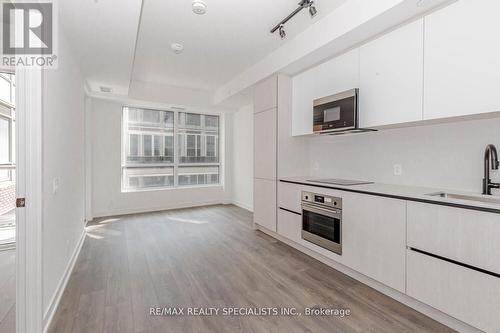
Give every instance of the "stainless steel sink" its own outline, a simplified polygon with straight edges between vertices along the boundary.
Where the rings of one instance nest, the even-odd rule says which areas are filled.
[[[496,197],[479,196],[458,194],[443,192],[439,192],[435,193],[427,194],[430,196],[439,197],[448,199],[452,199],[463,200],[479,202],[496,204],[500,205],[500,198]]]

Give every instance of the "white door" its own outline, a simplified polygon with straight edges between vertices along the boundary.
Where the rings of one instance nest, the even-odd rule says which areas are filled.
[[[17,267],[16,286],[16,333],[42,332],[42,265],[41,220],[42,182],[42,145],[42,73],[40,69],[16,69],[16,109],[17,113],[16,122],[16,188],[17,196],[26,199],[26,207],[16,208],[16,262]]]

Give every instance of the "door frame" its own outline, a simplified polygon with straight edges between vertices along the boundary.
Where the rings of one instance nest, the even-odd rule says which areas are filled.
[[[43,331],[43,325],[42,254],[42,92],[43,72],[41,68],[17,68],[15,72],[16,76],[16,192],[17,198],[26,198],[25,208],[16,208],[16,333],[39,333]]]

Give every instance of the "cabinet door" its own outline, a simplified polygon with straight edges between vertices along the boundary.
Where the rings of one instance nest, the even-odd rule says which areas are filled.
[[[277,158],[276,139],[277,132],[276,125],[276,109],[274,108],[254,115],[254,174],[256,178],[269,179],[276,179]]]
[[[345,192],[342,193],[343,201],[343,207],[342,211],[343,217],[342,231],[343,243],[343,264],[359,272],[401,292],[405,292],[405,272],[406,238],[405,230],[406,226],[406,201]]]
[[[500,317],[497,312],[500,307],[500,278],[473,270],[429,256],[408,250],[407,294],[416,299],[486,332],[500,332]]]
[[[371,127],[417,121],[423,120],[422,108],[423,80],[423,19],[420,19],[364,45],[360,49],[360,127]]]
[[[255,86],[254,95],[254,113],[262,112],[271,108],[277,107],[277,77],[273,76],[260,83]]]
[[[292,111],[292,136],[311,134],[313,129],[313,100],[355,88],[359,87],[359,49],[355,49],[311,69],[294,77],[293,82]]]
[[[293,213],[280,209],[278,209],[278,219],[277,230],[278,234],[298,243],[301,242],[302,216],[303,215]]]
[[[301,213],[301,199],[302,201],[301,195],[303,188],[303,186],[296,184],[283,182],[279,182],[278,189],[278,206],[287,209],[297,213]]]
[[[500,215],[498,214],[477,211],[415,202],[408,202],[407,217],[407,240],[408,246],[427,252],[500,274]]]
[[[424,94],[424,119],[433,119],[497,111],[500,111],[500,21],[498,15],[500,11],[500,0],[483,0],[479,2],[474,0],[461,0],[449,6],[431,14],[425,18],[425,50],[424,61],[425,65]]]
[[[276,180],[254,179],[254,223],[262,226],[272,231],[276,232]]]

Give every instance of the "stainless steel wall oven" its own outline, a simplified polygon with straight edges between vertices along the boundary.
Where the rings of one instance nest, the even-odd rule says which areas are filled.
[[[337,197],[303,191],[302,194],[302,230],[301,234],[303,239],[341,255],[342,253],[342,199]]]

